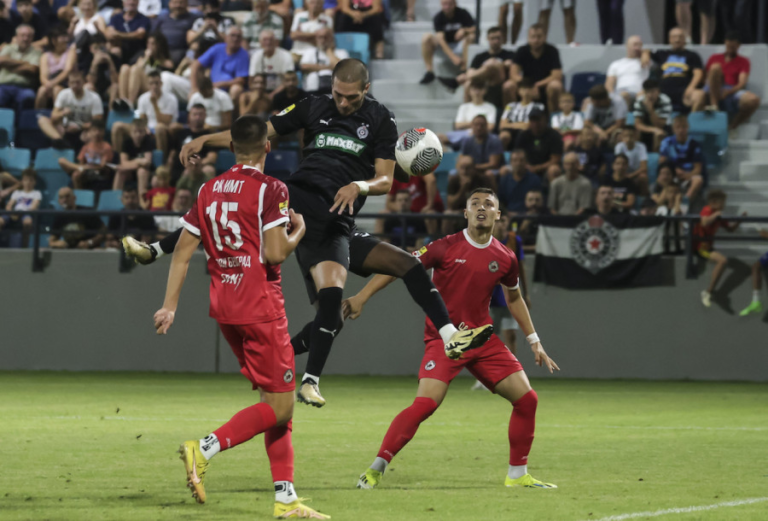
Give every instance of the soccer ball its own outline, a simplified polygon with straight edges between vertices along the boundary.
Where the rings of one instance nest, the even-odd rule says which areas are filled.
[[[441,162],[443,155],[442,145],[434,132],[425,128],[413,128],[401,134],[398,139],[395,152],[397,162],[402,169],[411,176],[423,176],[433,172]]]

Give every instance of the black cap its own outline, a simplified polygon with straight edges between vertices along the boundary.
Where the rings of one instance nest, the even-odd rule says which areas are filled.
[[[533,108],[529,113],[529,121],[532,120],[536,120],[545,119],[546,117],[546,112],[539,108]]]

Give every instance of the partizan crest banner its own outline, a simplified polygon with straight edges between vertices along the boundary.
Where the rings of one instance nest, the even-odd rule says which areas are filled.
[[[598,214],[587,217],[580,216],[568,217],[544,217],[540,222],[537,238],[534,281],[569,288],[601,288],[649,286],[662,284],[661,256],[663,249],[664,220],[657,217],[644,217],[619,214],[603,216]]]

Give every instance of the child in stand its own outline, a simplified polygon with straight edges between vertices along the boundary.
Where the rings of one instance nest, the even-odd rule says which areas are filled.
[[[152,181],[152,188],[145,195],[141,202],[142,209],[153,211],[171,211],[175,192],[175,188],[170,186],[170,172],[167,167],[158,167]]]
[[[534,109],[545,110],[543,104],[538,102],[534,102],[535,88],[533,80],[529,78],[523,78],[518,85],[518,94],[520,97],[520,101],[510,103],[506,106],[501,118],[499,127],[500,131],[499,136],[506,150],[513,144],[514,144],[519,133],[529,128],[529,118],[530,112]]]
[[[28,168],[23,171],[21,179],[21,187],[13,192],[6,206],[6,211],[34,211],[39,209],[42,198],[41,191],[35,190],[36,180],[36,172],[33,168]],[[20,216],[0,216],[0,230],[7,226],[17,228],[21,223],[22,233],[22,242],[21,247],[26,248],[28,244],[29,234],[31,233],[33,222],[32,215],[24,215]]]
[[[573,149],[584,127],[584,121],[582,113],[573,111],[575,105],[575,101],[573,95],[567,92],[561,94],[559,100],[559,107],[561,112],[553,114],[551,120],[551,127],[561,133],[563,139],[564,149],[567,151]]]
[[[104,140],[105,130],[103,122],[94,119],[90,128],[84,134],[86,142],[77,156],[77,164],[64,158],[59,158],[58,163],[65,172],[71,176],[73,189],[81,189],[106,190],[112,187],[110,176],[111,172],[107,164],[111,162],[113,157],[113,148]]]
[[[648,174],[647,167],[648,157],[647,150],[644,144],[637,142],[637,132],[635,128],[631,126],[625,125],[622,130],[620,142],[616,144],[614,151],[614,155],[624,154],[628,159],[629,164],[627,178],[633,182],[638,193],[643,196],[648,195]]]

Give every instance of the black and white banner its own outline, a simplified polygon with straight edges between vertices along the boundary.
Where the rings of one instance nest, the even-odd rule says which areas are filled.
[[[657,217],[644,217],[618,214],[605,216],[600,215],[564,217],[545,217],[541,219],[537,236],[534,280],[557,286],[576,289],[650,286],[662,284],[661,256],[663,248],[664,220]]]

